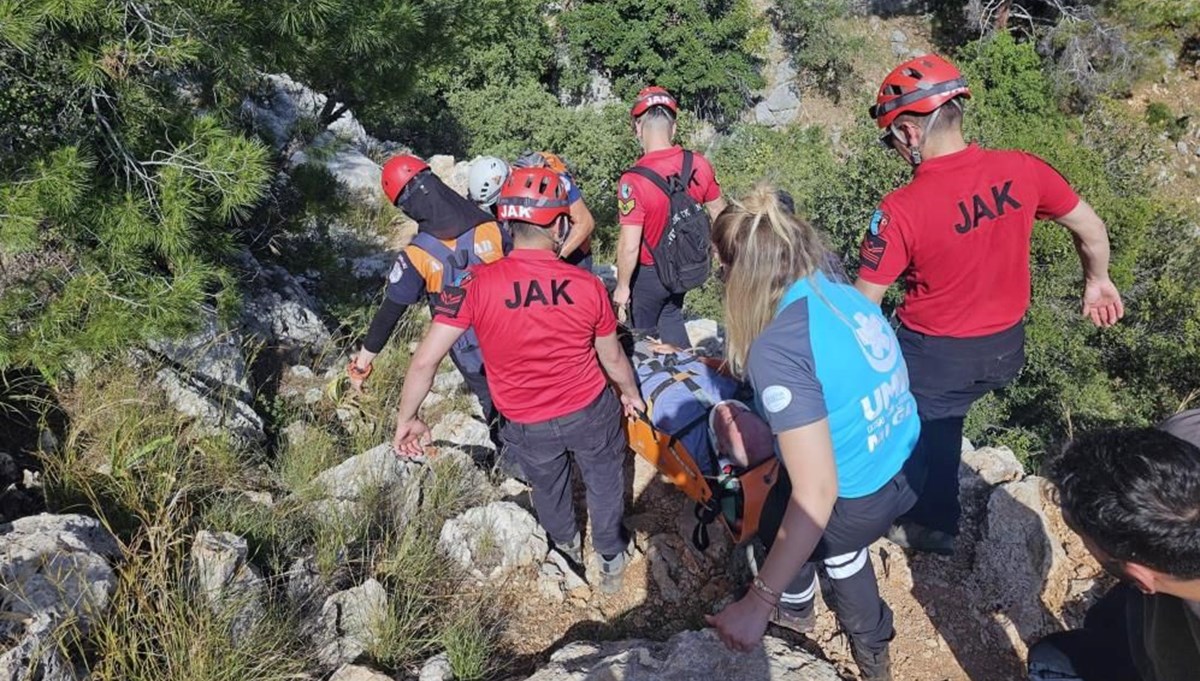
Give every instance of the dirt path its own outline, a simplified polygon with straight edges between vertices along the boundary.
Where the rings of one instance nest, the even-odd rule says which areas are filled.
[[[705,627],[703,618],[747,580],[744,563],[728,541],[716,541],[704,555],[690,550],[679,532],[679,516],[686,503],[684,496],[659,479],[639,458],[634,465],[633,506],[629,521],[644,552],[650,545],[667,546],[669,581],[666,586],[652,574],[651,561],[644,553],[630,568],[623,592],[607,598],[596,593],[556,602],[537,593],[529,576],[514,579],[504,643],[513,657],[505,673],[520,676],[535,669],[554,650],[571,641],[640,638],[663,640],[680,631]],[[907,556],[885,539],[874,544],[871,553],[883,596],[893,610],[897,635],[891,650],[897,681],[1006,681],[1023,677],[1025,646],[1015,625],[996,606],[980,598],[979,572],[973,567],[985,498],[969,503],[960,552],[953,557]],[[846,639],[840,635],[832,612],[820,605],[817,630],[808,638],[772,628],[771,633],[832,661],[848,679],[856,678]],[[1086,598],[1043,604],[1050,629],[1080,619]],[[1067,545],[1063,548],[1077,569],[1080,582],[1090,582],[1097,569],[1084,556],[1082,546]],[[1065,536],[1060,518],[1050,516],[1055,535]]]

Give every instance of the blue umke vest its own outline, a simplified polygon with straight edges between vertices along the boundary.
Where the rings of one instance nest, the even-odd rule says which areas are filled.
[[[916,443],[920,430],[915,400],[910,392],[907,368],[894,332],[878,307],[850,285],[831,281],[819,271],[809,277],[798,280],[786,291],[777,309],[777,315],[790,305],[803,299],[808,301],[810,341],[817,377],[822,387],[832,439],[840,497],[857,498],[874,493],[899,472]]]

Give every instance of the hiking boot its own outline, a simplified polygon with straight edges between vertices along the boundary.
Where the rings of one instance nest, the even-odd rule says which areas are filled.
[[[852,656],[859,668],[860,678],[864,681],[892,681],[889,650],[886,646],[881,650],[876,652],[871,652],[852,640],[851,645]]]
[[[599,590],[605,594],[612,594],[621,590],[623,583],[623,574],[628,564],[632,561],[634,548],[630,541],[625,550],[610,559],[600,556],[600,579]]]
[[[574,536],[571,541],[565,544],[555,544],[554,548],[576,567],[583,565],[583,557],[581,537],[578,531]]]
[[[815,607],[809,608],[807,613],[801,615],[780,607],[775,607],[768,621],[774,625],[798,634],[809,634],[815,629],[816,620],[815,613]]]
[[[913,522],[902,522],[891,526],[886,536],[890,541],[904,549],[920,552],[924,552],[948,556],[954,554],[955,536],[945,532],[929,528]]]

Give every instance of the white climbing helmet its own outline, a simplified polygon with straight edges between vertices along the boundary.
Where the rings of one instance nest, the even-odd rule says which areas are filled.
[[[483,207],[491,207],[498,199],[501,189],[509,174],[510,170],[506,162],[496,157],[490,156],[478,157],[472,162],[469,169],[468,188],[468,198]]]

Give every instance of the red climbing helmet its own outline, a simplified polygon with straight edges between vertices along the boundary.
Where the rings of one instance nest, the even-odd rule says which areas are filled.
[[[665,88],[658,86],[649,86],[639,91],[630,111],[631,118],[637,119],[653,106],[663,106],[670,110],[674,116],[678,114],[678,105],[676,100]]]
[[[384,164],[381,177],[381,184],[384,192],[391,203],[395,204],[404,187],[417,175],[430,167],[424,161],[414,155],[400,155],[391,158]]]
[[[510,220],[529,223],[545,227],[551,227],[558,218],[569,215],[569,203],[558,174],[548,168],[514,168],[502,189],[497,203],[499,219],[506,221]]]
[[[870,108],[870,114],[880,128],[888,128],[901,113],[928,114],[958,96],[970,98],[971,94],[965,79],[957,68],[947,60],[935,54],[927,54],[902,63],[894,69],[884,78],[877,95],[876,104]]]

